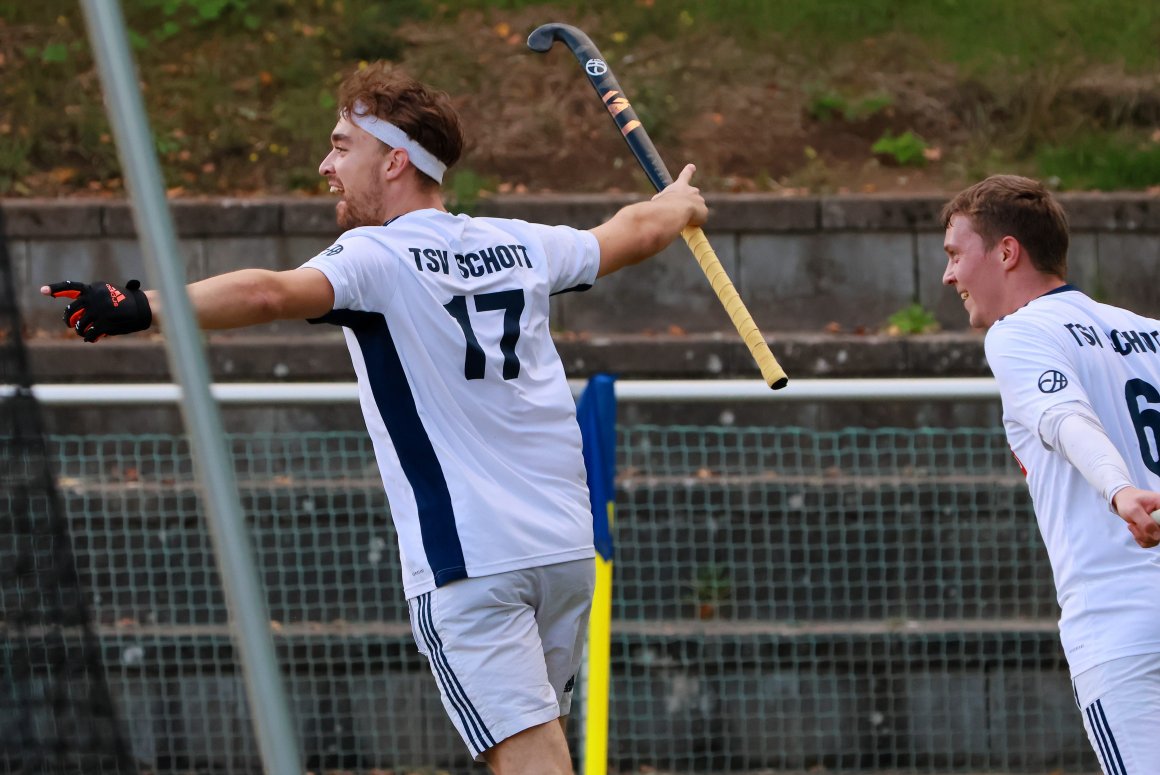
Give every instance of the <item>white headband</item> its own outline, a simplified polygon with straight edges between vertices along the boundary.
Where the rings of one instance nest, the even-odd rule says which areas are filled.
[[[367,108],[361,101],[355,103],[353,112],[344,111],[344,116],[365,131],[389,146],[406,150],[412,165],[441,184],[447,166],[406,134],[403,130],[391,123],[369,113]]]

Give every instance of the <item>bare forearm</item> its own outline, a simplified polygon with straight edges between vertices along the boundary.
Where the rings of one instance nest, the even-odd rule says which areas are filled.
[[[276,272],[258,269],[243,269],[192,283],[186,287],[199,328],[210,330],[238,328],[265,323],[280,319],[279,306],[274,292]],[[164,306],[157,290],[146,291],[154,317],[154,325],[158,325],[158,318],[165,319]]]
[[[635,258],[639,260],[656,254],[671,244],[691,219],[693,214],[692,208],[681,201],[673,199],[655,199],[632,204],[621,209],[614,217],[610,223],[614,226],[635,237]]]
[[[649,201],[636,203],[623,208],[608,221],[592,230],[600,245],[601,258],[598,276],[603,276],[646,259],[667,247],[686,226],[704,224],[708,213],[704,200],[697,189],[688,184],[695,169],[692,165],[686,165],[676,180]]]

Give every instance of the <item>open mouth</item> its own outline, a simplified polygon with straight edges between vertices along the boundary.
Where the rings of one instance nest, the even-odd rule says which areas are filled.
[[[960,292],[960,298],[964,301],[966,301],[969,297],[970,296],[969,292],[963,291],[964,292]]]
[[[340,194],[344,193],[343,189],[335,185],[331,185],[329,189],[330,193],[335,194]]]

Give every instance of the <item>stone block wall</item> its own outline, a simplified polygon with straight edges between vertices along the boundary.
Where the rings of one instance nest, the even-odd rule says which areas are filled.
[[[958,299],[941,285],[944,260],[939,212],[946,197],[862,195],[790,198],[748,194],[708,196],[713,214],[706,230],[714,248],[763,332],[816,331],[831,323],[845,330],[878,331],[892,313],[916,301],[932,311],[946,330],[963,329],[966,324]],[[2,203],[26,322],[34,329],[54,326],[60,313],[36,292],[41,283],[57,279],[123,279],[144,275],[143,256],[135,238],[131,209],[124,201],[9,200]],[[328,245],[338,234],[331,199],[174,200],[171,210],[189,280],[244,267],[292,269]],[[598,333],[663,332],[675,327],[686,332],[728,331],[732,326],[684,244],[676,243],[654,260],[604,279],[592,292],[557,297],[553,319],[558,330]],[[1138,194],[1069,194],[1060,196],[1072,224],[1071,280],[1099,299],[1160,315],[1160,197]],[[496,196],[480,203],[477,214],[591,228],[637,197],[625,195]],[[294,323],[278,323],[271,331],[306,329]]]

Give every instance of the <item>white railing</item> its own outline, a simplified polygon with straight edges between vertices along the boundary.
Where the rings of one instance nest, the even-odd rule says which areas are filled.
[[[641,402],[705,401],[774,401],[779,402],[875,400],[921,401],[926,400],[996,400],[999,396],[997,385],[992,378],[924,378],[920,379],[813,379],[792,380],[783,390],[772,391],[760,380],[617,380],[616,385],[617,398],[624,401]],[[182,396],[178,384],[40,384],[32,386],[32,393],[39,402],[48,406],[148,405],[178,403]],[[356,402],[359,396],[356,382],[338,383],[216,383],[211,386],[212,395],[223,405],[327,404]],[[586,383],[582,380],[571,380],[573,395],[579,395]],[[0,397],[11,396],[16,388],[0,384]]]

